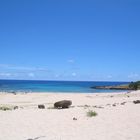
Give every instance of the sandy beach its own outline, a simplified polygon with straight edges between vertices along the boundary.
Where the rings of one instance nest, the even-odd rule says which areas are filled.
[[[130,93],[109,93],[93,94],[61,93],[38,93],[16,94],[0,93],[0,106],[6,106],[11,107],[18,106],[18,109],[6,111],[0,110],[0,140],[140,140],[140,104],[134,104],[133,101],[140,100],[140,91],[135,91]],[[68,109],[54,109],[53,104],[57,101],[66,99],[72,101],[72,106]],[[95,111],[99,114],[94,117],[88,117],[86,113],[90,110]],[[46,109],[38,109],[38,104],[44,104]]]

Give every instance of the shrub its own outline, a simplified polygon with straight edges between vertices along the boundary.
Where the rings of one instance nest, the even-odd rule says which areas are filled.
[[[137,90],[140,89],[140,81],[136,81],[138,82],[132,82],[129,84],[129,88],[133,90]]]
[[[95,111],[90,110],[87,112],[87,116],[90,117],[94,117],[98,115]]]

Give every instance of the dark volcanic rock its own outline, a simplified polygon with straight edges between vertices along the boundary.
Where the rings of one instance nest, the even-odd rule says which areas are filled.
[[[63,101],[59,101],[55,103],[54,102],[54,107],[57,108],[69,108],[70,105],[72,105],[72,101],[68,100],[61,100]]]
[[[129,88],[129,85],[115,85],[117,86],[113,85],[115,86],[94,86],[90,88],[95,89],[100,89],[113,90],[131,90],[133,89]]]
[[[121,105],[125,105],[126,103],[127,102],[122,102]]]
[[[137,101],[133,101],[134,104],[140,104],[140,100],[135,100]]]
[[[18,106],[14,106],[14,110],[18,109]]]
[[[114,103],[115,104],[111,105],[115,107],[117,105]]]
[[[77,120],[78,119],[74,117],[73,120]]]
[[[45,106],[42,104],[41,104],[37,106],[39,107],[37,108],[41,109],[45,109]]]

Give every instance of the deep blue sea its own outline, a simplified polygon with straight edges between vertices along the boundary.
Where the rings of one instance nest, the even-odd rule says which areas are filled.
[[[106,82],[86,81],[43,81],[21,80],[0,80],[0,91],[11,92],[65,92],[86,93],[96,93],[111,92],[115,92],[115,90],[103,90],[95,89],[89,88],[93,86],[98,86],[115,85],[126,84],[129,82]],[[118,90],[117,91],[118,93]]]

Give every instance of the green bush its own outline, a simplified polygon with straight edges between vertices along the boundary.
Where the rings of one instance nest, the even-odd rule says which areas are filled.
[[[90,110],[87,112],[87,116],[90,117],[94,117],[98,115],[95,111]]]
[[[129,88],[133,90],[137,90],[140,89],[140,81],[136,81],[138,82],[132,82],[129,84]]]

